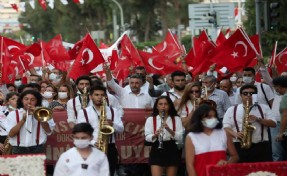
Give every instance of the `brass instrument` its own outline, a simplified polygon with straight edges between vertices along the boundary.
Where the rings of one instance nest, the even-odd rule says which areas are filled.
[[[83,109],[87,107],[88,103],[88,92],[87,87],[84,87],[82,97],[82,107]]]
[[[208,100],[208,97],[207,86],[203,86],[201,90],[201,98],[204,100]]]
[[[248,120],[249,120],[249,113],[251,109],[249,103],[248,99],[244,108],[244,116],[243,120],[242,129],[243,136],[240,141],[241,145],[241,148],[246,149],[250,148],[252,144],[252,134],[255,129],[256,131],[256,127],[252,125],[251,124]]]
[[[161,130],[159,135],[158,138],[159,144],[158,149],[164,149],[163,146],[163,138],[164,134],[163,129],[164,131],[164,125],[165,111],[162,111],[161,118],[161,125],[160,130]]]
[[[43,107],[37,107],[34,111],[33,115],[35,119],[36,118],[38,121],[42,122],[46,122],[49,121],[52,117],[52,112],[49,108]]]
[[[108,125],[104,125],[104,121],[105,122],[107,118],[106,113],[106,98],[104,97],[103,96],[102,105],[100,108],[100,113],[99,126],[99,130],[97,142],[97,148],[106,154],[107,154],[108,150],[109,139],[110,135],[114,133],[114,128],[112,126]]]
[[[4,149],[2,153],[2,155],[8,155],[12,154],[12,147],[10,143],[9,142],[9,138],[7,135],[7,138],[5,140],[3,145]]]

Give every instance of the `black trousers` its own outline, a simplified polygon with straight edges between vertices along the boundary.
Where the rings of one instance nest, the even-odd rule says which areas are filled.
[[[45,149],[44,145],[36,145],[38,146],[25,147],[13,146],[12,149],[12,154],[40,154],[45,153]]]
[[[108,151],[107,156],[109,163],[110,175],[114,175],[116,168],[116,167],[118,163],[118,151],[114,143],[112,143],[108,145]]]
[[[238,153],[240,159],[239,160],[240,163],[257,162],[263,162],[272,161],[272,152],[271,143],[267,141],[263,141],[265,142],[253,143],[249,149],[242,149],[240,145],[240,142],[235,142],[234,144]]]

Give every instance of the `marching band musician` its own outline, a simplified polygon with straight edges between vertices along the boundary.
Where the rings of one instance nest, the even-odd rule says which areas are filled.
[[[22,92],[17,102],[17,110],[10,112],[7,118],[7,128],[9,139],[9,141],[12,146],[12,154],[26,154],[45,153],[45,149],[44,144],[47,140],[47,136],[51,134],[55,126],[55,124],[52,118],[47,121],[39,121],[35,118],[33,114],[36,107],[41,107],[42,103],[42,97],[40,93],[34,90],[29,90]]]
[[[87,107],[91,105],[92,103],[89,99],[89,97],[86,92],[85,94],[84,91],[85,89],[88,93],[88,91],[91,85],[91,78],[88,76],[80,76],[76,81],[76,85],[78,90],[77,95],[75,98],[70,99],[67,103],[67,114],[68,118],[67,120],[71,129],[73,128],[76,122],[78,112],[82,109]]]
[[[269,143],[267,128],[270,127],[276,127],[276,121],[273,116],[272,112],[268,106],[264,104],[258,104],[257,105],[255,95],[253,99],[251,95],[257,94],[257,87],[253,85],[248,84],[240,87],[240,95],[243,103],[230,107],[227,111],[224,116],[223,122],[223,126],[229,134],[233,136],[233,141],[239,156],[239,162],[257,162],[272,161],[272,152],[270,142]],[[246,128],[244,121],[246,117],[249,123],[256,128],[251,134],[244,134],[244,128]],[[245,148],[241,146],[242,139],[247,138],[247,136],[251,136],[251,148]],[[249,108],[249,112],[245,112],[248,106]],[[252,106],[255,102],[257,106]],[[249,106],[247,105],[247,101],[249,102]]]
[[[92,176],[96,175],[103,176],[109,176],[109,164],[106,155],[98,149],[91,146],[90,143],[93,138],[93,134],[94,130],[89,123],[81,123],[75,125],[72,131],[73,135],[73,141],[75,146],[62,154],[56,164],[53,176],[77,176],[81,175],[86,176]]]
[[[85,122],[90,123],[94,130],[93,134],[94,140],[92,143],[93,145],[97,145],[98,136],[99,132],[99,123],[101,116],[101,110],[100,110],[103,102],[103,98],[107,96],[106,93],[106,88],[102,86],[92,86],[90,90],[90,98],[93,103],[93,105],[86,108],[80,111],[79,112],[77,119],[77,123],[80,123]],[[104,123],[104,125],[108,125],[114,128],[114,133],[119,133],[123,132],[124,128],[123,123],[121,117],[122,113],[116,108],[112,108],[112,107],[107,106],[105,107],[106,111],[106,119]],[[118,152],[115,145],[115,138],[113,134],[111,134],[108,146],[108,151],[107,155],[109,162],[111,175],[113,175],[115,171],[117,163],[118,163]]]
[[[151,172],[153,176],[158,176],[162,175],[165,168],[167,176],[176,176],[178,167],[181,161],[181,152],[176,143],[182,143],[182,138],[183,128],[181,120],[177,115],[177,113],[171,99],[166,96],[161,96],[157,98],[153,108],[153,116],[147,119],[145,125],[145,140],[152,145],[149,158],[149,164],[151,167]]]

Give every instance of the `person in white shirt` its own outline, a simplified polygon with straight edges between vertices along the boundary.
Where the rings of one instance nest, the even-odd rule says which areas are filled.
[[[23,92],[22,92],[18,100],[17,105],[17,110],[10,112],[8,116],[6,121],[8,134],[9,138],[9,141],[12,146],[12,154],[26,154],[45,153],[45,149],[44,145],[47,139],[47,136],[51,134],[55,126],[55,124],[52,118],[47,121],[39,121],[33,116],[36,107],[41,107],[42,103],[42,97],[40,93],[36,91],[32,90],[28,90]]]
[[[171,176],[176,176],[178,167],[181,161],[181,154],[180,150],[176,144],[182,144],[183,128],[181,120],[178,116],[175,108],[170,98],[166,96],[161,96],[156,99],[155,104],[153,108],[153,112],[152,116],[147,118],[145,125],[145,138],[146,144],[149,143],[152,147],[150,153],[149,160],[149,164],[151,167],[151,171],[152,175],[162,175],[165,169],[166,171],[166,175]]]
[[[266,84],[262,83],[255,82],[255,72],[254,68],[250,67],[247,67],[243,69],[243,79],[244,85],[249,84],[254,85],[257,87],[258,93],[258,103],[260,104],[264,104],[269,106],[270,109],[272,106],[273,101],[274,97],[274,93],[270,86]],[[242,103],[241,97],[240,94],[240,88],[238,88],[235,95],[235,104],[238,104]]]
[[[113,80],[110,69],[108,65],[105,65],[104,67],[106,74],[108,86],[115,92],[116,96],[118,96],[120,100],[120,104],[121,104],[123,108],[151,108],[153,104],[152,98],[146,93],[141,90],[142,82],[142,78],[141,76],[136,74],[132,75],[129,79],[130,91],[120,86]]]
[[[162,96],[169,96],[173,102],[177,99],[181,99],[181,98],[183,94],[186,83],[186,74],[184,72],[180,71],[174,71],[171,75],[172,80],[173,84],[173,88],[168,91],[163,93]]]
[[[267,129],[269,127],[276,127],[276,121],[272,112],[268,106],[264,104],[256,104],[255,97],[253,101],[252,95],[257,94],[257,90],[256,86],[248,84],[241,87],[240,89],[240,93],[243,103],[235,106],[230,107],[226,112],[224,116],[223,122],[223,126],[229,134],[233,136],[233,140],[238,153],[239,154],[240,162],[261,162],[272,161],[272,154],[271,143],[270,145]],[[251,134],[251,146],[246,148],[242,147],[242,141],[241,141],[244,136],[244,118],[247,118],[249,125],[256,127]],[[249,112],[245,112],[247,104],[249,101]]]
[[[89,96],[82,93],[85,88],[87,91],[88,92],[91,85],[91,78],[88,76],[80,76],[76,81],[76,85],[78,90],[77,95],[75,98],[70,99],[67,103],[67,116],[68,116],[67,120],[70,128],[74,128],[73,127],[76,122],[78,111],[86,107],[83,107],[84,103],[85,105],[86,103],[87,107],[89,106],[93,103],[89,100]],[[84,102],[85,101],[87,102]]]
[[[103,98],[106,98],[106,88],[102,86],[92,86],[90,90],[90,99],[92,100],[93,104],[93,105],[79,111],[77,122],[78,123],[86,122],[92,124],[90,125],[94,128],[93,137],[93,144],[97,145],[96,142],[98,139],[99,130],[101,130],[99,126],[101,115],[101,107],[103,102]],[[114,133],[119,133],[123,132],[124,128],[123,123],[121,119],[121,114],[116,108],[112,108],[108,106],[105,107],[106,113],[106,120],[104,121],[104,125],[108,125],[114,128]],[[114,134],[112,134],[108,146],[108,158],[110,166],[110,171],[111,175],[113,175],[115,171],[117,163],[118,163],[118,152],[115,146],[115,139]]]
[[[75,147],[68,150],[62,154],[56,164],[53,176],[92,176],[96,175],[103,176],[110,176],[108,159],[104,153],[96,148],[91,146],[90,143],[93,138],[93,134],[94,130],[89,123],[80,123],[75,125],[72,132],[73,134],[73,139]]]
[[[222,79],[220,82],[220,86],[219,84],[220,89],[226,92],[230,100],[231,104],[231,105],[235,105],[235,96],[233,90],[232,81],[231,83],[230,79],[224,78],[226,79]]]

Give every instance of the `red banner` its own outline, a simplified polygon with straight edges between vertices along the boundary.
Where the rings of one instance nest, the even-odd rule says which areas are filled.
[[[124,127],[124,132],[116,135],[116,143],[118,150],[120,159],[120,163],[146,163],[149,156],[150,147],[144,145],[144,127],[146,119],[151,114],[151,110],[139,109],[124,109],[124,115],[123,119]],[[50,136],[49,135],[46,144],[46,148],[47,164],[55,164],[61,154],[73,146],[72,134],[67,122],[67,115],[66,111],[58,111],[53,113],[53,118],[56,124],[55,132]]]

